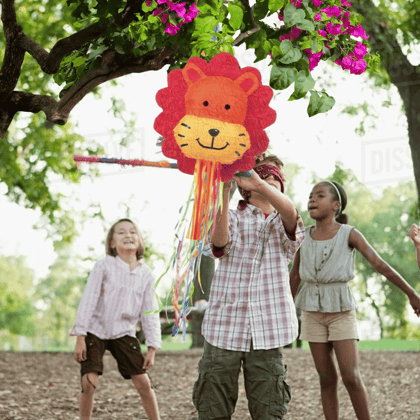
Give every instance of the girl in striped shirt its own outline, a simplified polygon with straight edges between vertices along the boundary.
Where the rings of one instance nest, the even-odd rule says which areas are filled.
[[[117,361],[119,371],[125,379],[131,379],[142,400],[143,407],[150,420],[160,420],[156,397],[152,385],[146,372],[153,366],[156,349],[161,346],[161,332],[158,314],[145,316],[145,311],[157,309],[153,288],[154,278],[150,269],[142,260],[144,252],[144,241],[135,224],[129,219],[121,219],[112,226],[106,238],[106,257],[96,263],[90,275],[79,307],[75,324],[70,334],[77,337],[74,355],[77,362],[81,364],[82,392],[80,399],[80,416],[82,420],[91,420],[94,391],[98,382],[98,377],[103,371],[103,354],[108,349]],[[140,344],[135,335],[135,326],[140,316],[149,354],[144,359],[141,353]]]

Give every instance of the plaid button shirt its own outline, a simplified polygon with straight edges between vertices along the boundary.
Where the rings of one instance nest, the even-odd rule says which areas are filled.
[[[214,346],[232,351],[250,351],[252,339],[253,348],[257,350],[282,347],[294,341],[298,334],[298,323],[294,304],[290,288],[288,264],[304,239],[305,231],[301,216],[298,217],[294,240],[288,238],[280,214],[275,211],[266,218],[259,208],[249,204],[242,210],[229,210],[229,239],[212,282],[209,304],[202,325],[202,334],[207,341]],[[213,253],[211,244],[207,241],[204,254],[217,258]]]

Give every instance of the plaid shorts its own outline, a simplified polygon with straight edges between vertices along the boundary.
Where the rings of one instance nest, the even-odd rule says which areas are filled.
[[[103,370],[103,356],[106,350],[109,350],[117,362],[120,374],[126,379],[130,379],[132,375],[147,373],[143,366],[144,360],[138,339],[127,335],[113,340],[103,340],[96,336],[88,332],[86,337],[87,359],[81,362],[81,376],[91,372],[95,372],[102,376]]]
[[[229,420],[234,411],[238,397],[238,378],[241,367],[244,369],[245,387],[250,414],[253,420],[281,420],[288,409],[288,405],[291,398],[290,386],[285,382],[287,368],[282,362],[282,354],[279,348],[267,350],[255,350],[251,347],[251,352],[232,351],[215,347],[205,341],[203,354],[198,367],[199,376],[194,386],[193,393],[193,402],[199,414],[198,420]]]

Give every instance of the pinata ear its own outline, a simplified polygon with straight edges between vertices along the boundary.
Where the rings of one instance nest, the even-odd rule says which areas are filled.
[[[207,77],[205,73],[196,65],[192,63],[187,63],[187,64],[182,70],[182,74],[184,79],[188,86],[189,87],[190,87],[196,82],[201,79],[203,79]]]
[[[258,78],[254,73],[250,72],[246,72],[237,78],[234,82],[236,84],[247,94],[247,96],[251,95],[260,85],[260,82]]]

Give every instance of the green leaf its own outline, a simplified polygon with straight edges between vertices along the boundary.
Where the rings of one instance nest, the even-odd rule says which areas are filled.
[[[305,40],[299,44],[301,50],[303,50],[307,49],[312,48],[312,43],[313,43],[312,39],[307,39]]]
[[[228,9],[231,16],[229,20],[229,24],[234,30],[238,30],[241,26],[243,18],[243,10],[238,6],[232,3],[228,3]]]
[[[282,57],[279,61],[284,64],[289,64],[300,60],[302,56],[302,53],[300,49],[296,48],[294,48],[292,42],[289,40],[283,40],[280,45],[280,49],[282,53]]]
[[[335,103],[335,99],[327,94],[325,91],[321,92],[321,96],[315,91],[311,89],[310,95],[311,95],[309,103],[307,110],[309,117],[311,117],[320,113],[324,113],[328,111],[333,107]]]
[[[259,1],[257,0],[253,7],[252,8],[254,17],[256,20],[260,20],[264,19],[267,15],[268,11],[268,0]]]
[[[281,55],[281,52],[279,47],[275,45],[274,47],[273,45],[272,52],[271,50],[273,58],[275,58],[280,55]]]
[[[298,73],[294,67],[286,66],[279,67],[278,65],[274,64],[272,67],[270,75],[270,86],[274,89],[279,90],[283,90],[290,86],[295,80]]]
[[[268,8],[271,12],[275,12],[281,9],[284,5],[285,0],[269,0],[268,3]]]
[[[86,60],[86,56],[81,56],[77,57],[73,62],[73,65],[74,67],[78,67],[84,64]]]
[[[309,76],[308,76],[305,71],[300,71],[297,76],[295,82],[295,89],[292,95],[290,96],[289,101],[291,101],[303,98],[307,93],[310,90],[315,86],[315,81],[310,74]]]
[[[295,6],[290,4],[290,5],[285,8],[284,15],[284,23],[286,27],[286,28],[297,25],[298,23],[302,23],[305,19],[305,11],[301,9],[297,9]]]
[[[306,19],[305,18],[302,22],[297,24],[296,26],[300,29],[302,30],[306,30],[311,32],[315,30],[315,28],[314,24],[310,21]]]

